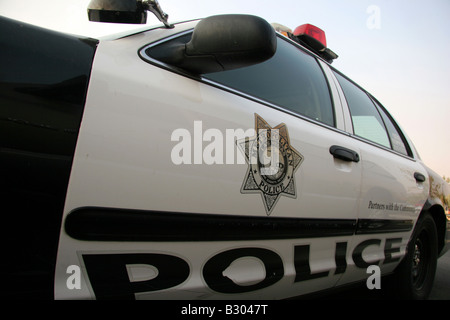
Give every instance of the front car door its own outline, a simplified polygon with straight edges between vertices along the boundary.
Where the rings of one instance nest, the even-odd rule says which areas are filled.
[[[277,54],[266,62],[243,69],[195,77],[150,58],[153,46],[163,46],[186,35],[177,33],[192,29],[194,23],[187,23],[170,30],[156,30],[113,41],[100,42],[94,63],[86,105],[77,145],[64,213],[56,273],[56,298],[206,299],[211,298],[231,299],[284,298],[333,287],[349,269],[363,169],[358,157],[362,151],[345,130],[343,110],[338,100],[337,85],[326,78],[322,63],[288,39],[278,38]],[[273,159],[277,154],[276,171],[264,171],[268,162],[261,159]],[[81,272],[78,284],[74,275]]]

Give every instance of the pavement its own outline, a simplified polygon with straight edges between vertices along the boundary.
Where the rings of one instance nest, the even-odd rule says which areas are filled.
[[[450,250],[445,255],[439,258],[437,268],[433,289],[430,295],[429,300],[450,300]]]
[[[438,259],[438,263],[433,288],[428,299],[429,300],[450,300],[450,250],[447,253]],[[381,290],[369,290],[364,283],[352,289],[342,289],[335,293],[328,294],[318,297],[319,299],[332,300],[387,300],[390,298]]]

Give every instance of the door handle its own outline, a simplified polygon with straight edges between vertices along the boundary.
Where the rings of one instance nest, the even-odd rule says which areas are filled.
[[[343,147],[335,145],[332,145],[329,150],[333,157],[344,161],[353,162],[359,162],[360,160],[358,153],[350,149]]]
[[[425,182],[426,178],[424,175],[418,172],[415,172],[414,174],[414,178],[415,178],[417,182]]]

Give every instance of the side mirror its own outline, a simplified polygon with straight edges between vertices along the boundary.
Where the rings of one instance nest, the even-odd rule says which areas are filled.
[[[219,15],[206,18],[200,21],[194,29],[191,40],[187,43],[165,43],[147,50],[147,54],[152,58],[195,74],[203,74],[235,69],[252,65],[268,60],[275,54],[277,45],[276,34],[272,26],[262,18],[250,15]]]

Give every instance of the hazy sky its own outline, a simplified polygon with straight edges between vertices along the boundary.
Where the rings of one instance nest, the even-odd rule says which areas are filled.
[[[173,22],[225,13],[245,13],[258,15],[270,22],[277,22],[292,28],[305,23],[315,24],[326,32],[328,46],[340,56],[332,65],[345,74],[375,96],[390,112],[414,143],[425,163],[442,176],[450,177],[450,60],[448,56],[450,52],[450,1],[446,0],[313,0],[221,0],[159,0],[160,5],[169,16],[169,21]],[[86,11],[89,0],[0,0],[0,14],[27,22],[66,32],[96,37],[121,30],[124,26],[88,22]],[[149,25],[159,22],[150,12],[147,20]]]

